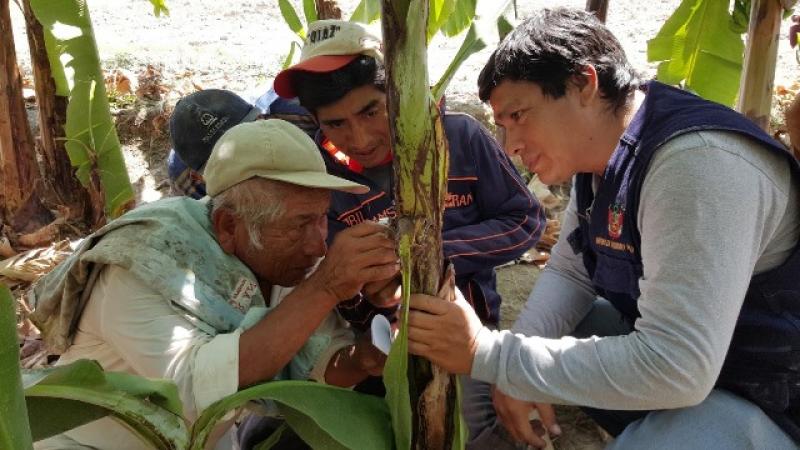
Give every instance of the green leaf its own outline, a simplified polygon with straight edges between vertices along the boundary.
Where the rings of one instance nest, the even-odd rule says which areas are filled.
[[[458,0],[429,0],[429,12],[427,28],[427,38],[429,43],[435,34],[440,30],[451,14]]]
[[[155,448],[182,449],[186,447],[188,432],[184,421],[179,414],[181,409],[177,389],[172,381],[148,380],[131,374],[105,373],[96,361],[80,360],[67,365],[34,371],[23,371],[23,378],[29,419],[35,441],[46,438],[109,415],[124,424]]]
[[[386,405],[382,399],[340,388],[313,382],[301,381],[276,381],[260,384],[243,390],[216,402],[205,409],[193,426],[190,449],[203,449],[210,433],[217,422],[229,412],[253,400],[271,400],[275,401],[292,429],[301,437],[316,448],[385,449],[392,449],[392,431],[389,425],[390,421]]]
[[[402,313],[400,317],[399,331],[397,337],[393,343],[385,364],[383,378],[386,389],[386,394],[385,398],[391,414],[392,427],[394,432],[395,447],[399,450],[407,450],[411,448],[412,428],[412,415],[408,375],[408,316],[410,297],[411,244],[409,235],[404,235],[400,240],[398,252],[401,260],[402,276]]]
[[[290,45],[290,50],[287,56],[282,64],[282,70],[284,70],[291,66],[294,60],[294,56],[296,51],[300,46],[296,41],[292,41]]]
[[[45,30],[45,42],[57,87],[57,95],[69,95],[65,128],[67,153],[73,166],[77,168],[76,176],[86,187],[90,173],[96,173],[105,197],[105,213],[112,218],[121,215],[134,201],[134,193],[130,183],[120,145],[109,109],[103,76],[88,10],[83,0],[66,0],[55,2],[44,0],[30,0],[31,8]]]
[[[514,26],[504,15],[500,15],[497,20],[497,26],[499,39],[502,41],[514,28]]]
[[[662,61],[658,66],[657,79],[668,84],[682,84],[704,98],[730,106],[734,104],[738,91],[742,68],[744,47],[741,36],[732,29],[727,0],[684,0],[667,21],[654,39],[648,41],[648,62]]]
[[[460,33],[469,27],[475,17],[477,2],[477,0],[456,0],[452,10],[444,24],[441,26],[441,30],[444,35],[448,37],[452,37]],[[504,2],[507,6],[508,2]]]
[[[16,324],[16,303],[11,293],[5,285],[0,284],[0,385],[3,385],[0,389],[0,448],[25,450],[32,449],[32,437],[28,422],[28,415],[22,385],[19,367],[19,349]]]
[[[316,4],[315,0],[303,0],[304,15],[306,19],[307,25],[309,25],[314,22],[318,20],[316,8]]]
[[[165,0],[149,0],[153,7],[153,12],[156,17],[160,17],[161,14],[169,15],[169,10],[166,4]]]
[[[442,76],[432,89],[433,98],[437,103],[444,94],[447,86],[459,68],[470,56],[486,47],[487,44],[490,40],[490,36],[496,23],[499,23],[499,18],[508,7],[512,0],[504,0],[493,10],[488,14],[478,18],[470,24],[470,28],[463,40],[461,46]]]
[[[306,33],[298,15],[291,3],[287,0],[278,0],[279,7],[284,20],[291,30],[298,35],[301,39],[305,39]]]
[[[444,95],[447,86],[459,68],[470,56],[486,47],[486,38],[478,34],[477,24],[472,24],[458,51],[440,79],[432,88],[432,94],[436,102]]]
[[[375,21],[380,17],[381,11],[381,5],[380,0],[361,0],[351,16],[349,20],[355,22],[369,24]]]

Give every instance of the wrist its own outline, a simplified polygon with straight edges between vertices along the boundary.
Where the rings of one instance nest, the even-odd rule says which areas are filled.
[[[332,308],[342,300],[337,295],[334,291],[330,289],[330,283],[325,282],[321,277],[313,274],[297,287],[303,286],[303,288],[308,290],[308,295],[312,296],[319,301],[324,303]]]

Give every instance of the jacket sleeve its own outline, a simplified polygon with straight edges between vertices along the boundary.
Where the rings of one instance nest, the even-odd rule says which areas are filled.
[[[469,136],[464,142],[468,148],[452,149],[471,153],[476,167],[478,179],[476,193],[476,201],[481,220],[472,224],[450,229],[443,232],[444,255],[453,262],[457,273],[462,275],[494,267],[513,260],[521,255],[536,243],[544,230],[546,221],[542,207],[528,189],[525,183],[509,159],[500,148],[496,140],[475,119],[468,120]]]

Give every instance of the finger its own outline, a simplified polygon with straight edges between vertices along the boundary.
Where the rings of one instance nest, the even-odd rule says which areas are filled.
[[[389,263],[390,264],[374,265],[361,270],[361,278],[364,282],[377,281],[391,276],[395,274],[400,270],[400,266],[399,262]]]
[[[423,294],[412,294],[410,297],[410,308],[434,314],[443,314],[447,312],[449,304],[448,302],[444,302],[441,298]]]
[[[555,436],[559,436],[561,433],[561,429],[557,422],[556,415],[554,409],[550,404],[543,403],[541,404],[536,404],[540,419],[545,428],[551,435]]]
[[[388,227],[379,223],[370,221],[365,221],[359,224],[348,228],[343,231],[352,236],[357,237],[362,237],[367,236],[373,234],[385,234]]]
[[[420,330],[430,331],[443,330],[444,325],[443,315],[433,314],[416,310],[409,310],[408,321],[409,327],[413,327]]]
[[[393,249],[371,247],[363,249],[357,250],[354,249],[348,256],[351,265],[358,267],[367,267],[373,265],[378,265],[392,263],[399,263],[399,259]],[[391,278],[396,274],[394,273],[385,278]],[[374,280],[378,282],[382,280]]]
[[[408,349],[409,353],[416,355],[422,356],[430,360],[431,360],[431,349],[429,345],[423,342],[418,341],[411,339],[411,336],[409,336],[408,343]]]
[[[540,436],[535,433],[527,415],[528,414],[516,412],[511,419],[512,423],[512,427],[520,438],[520,441],[538,448],[542,448],[547,444]]]

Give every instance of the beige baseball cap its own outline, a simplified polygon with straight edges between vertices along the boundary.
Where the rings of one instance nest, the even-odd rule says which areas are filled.
[[[327,189],[356,193],[366,193],[369,189],[365,186],[328,174],[322,157],[316,145],[307,134],[291,123],[278,119],[270,119],[240,124],[231,128],[222,135],[215,145],[207,162],[204,173],[207,194],[212,197],[241,182],[254,177],[259,177],[307,187]]]
[[[299,71],[322,73],[334,71],[348,64],[360,55],[370,56],[382,62],[381,39],[364,25],[359,23],[339,20],[320,20],[310,24],[301,54],[299,62],[279,73],[274,80],[274,89],[279,96],[286,98],[292,98],[296,96],[292,83],[292,73]]]

